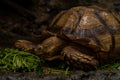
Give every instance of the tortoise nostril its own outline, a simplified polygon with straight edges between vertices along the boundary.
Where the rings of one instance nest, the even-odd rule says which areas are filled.
[[[42,51],[41,50],[44,48],[40,45],[38,45],[35,49],[36,54],[37,53]]]

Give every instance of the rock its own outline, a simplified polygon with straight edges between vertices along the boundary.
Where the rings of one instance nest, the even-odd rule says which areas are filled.
[[[65,74],[60,74],[52,75],[54,74],[50,75],[38,75],[35,73],[34,72],[30,73],[0,73],[0,80],[120,80],[120,71],[113,71],[101,70],[97,70],[99,71],[94,71],[88,72],[78,71],[72,74],[64,75]]]

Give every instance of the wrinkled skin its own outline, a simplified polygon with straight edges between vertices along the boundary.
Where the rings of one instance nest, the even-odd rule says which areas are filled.
[[[93,70],[97,69],[98,63],[98,61],[94,59],[96,58],[94,57],[86,54],[92,54],[93,51],[88,49],[87,48],[82,46],[77,47],[76,48],[77,44],[76,45],[69,43],[65,43],[67,42],[55,36],[52,36],[46,39],[42,42],[40,42],[42,43],[37,45],[33,44],[30,44],[32,43],[26,40],[18,40],[15,44],[16,47],[24,51],[34,51],[36,55],[37,55],[45,59],[46,60],[51,61],[57,59],[64,60],[65,62],[71,66],[72,66],[78,69],[89,70]],[[87,49],[88,51],[85,50]],[[83,65],[85,66],[80,66]],[[88,52],[89,51],[91,52]]]
[[[91,70],[96,69],[99,63],[99,61],[102,61],[107,62],[107,61],[112,59],[115,60],[119,60],[120,58],[120,22],[118,16],[120,15],[113,14],[106,10],[99,7],[75,7],[65,11],[63,11],[56,16],[51,23],[49,28],[48,31],[43,32],[46,34],[48,32],[51,36],[42,41],[40,44],[36,45],[28,41],[24,40],[18,40],[15,44],[16,47],[22,50],[26,51],[33,50],[36,54],[36,55],[44,57],[45,59],[51,61],[49,60],[60,59],[66,61],[66,63],[78,69],[86,69]],[[28,47],[28,43],[30,44]]]

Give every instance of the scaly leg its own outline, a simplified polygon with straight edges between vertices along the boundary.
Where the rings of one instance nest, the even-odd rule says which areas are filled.
[[[86,54],[85,54],[76,48],[77,47],[71,46],[66,46],[62,51],[61,53],[67,63],[68,64],[76,68],[88,71],[89,70],[95,70],[97,68],[98,62],[98,61],[93,58],[95,57],[90,56]]]

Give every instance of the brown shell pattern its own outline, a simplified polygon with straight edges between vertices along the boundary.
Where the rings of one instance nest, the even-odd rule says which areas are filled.
[[[91,47],[97,50],[97,49],[101,50],[105,52],[108,52],[112,50],[116,47],[116,41],[119,45],[120,43],[120,41],[119,41],[115,39],[120,39],[120,38],[118,38],[120,35],[120,25],[119,18],[115,19],[117,18],[110,12],[104,9],[97,7],[83,7],[79,6],[81,7],[74,7],[66,11],[64,11],[60,13],[55,17],[50,25],[50,30],[53,30],[51,31],[59,34],[57,35],[61,35],[63,37],[78,43],[86,46]]]

